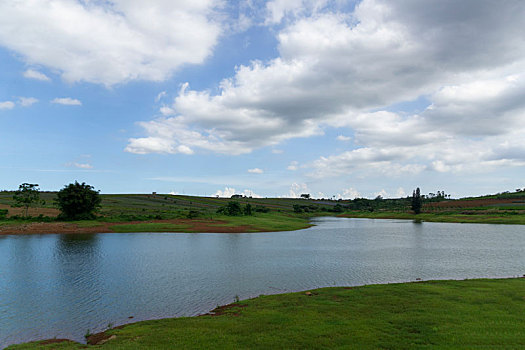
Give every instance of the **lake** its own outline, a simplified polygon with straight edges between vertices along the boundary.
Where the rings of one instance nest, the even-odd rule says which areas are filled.
[[[121,234],[0,236],[0,347],[19,342],[57,337],[82,341],[87,330],[94,332],[105,329],[109,324],[116,325],[147,319],[202,314],[220,305],[233,302],[236,297],[243,299],[265,294],[272,294],[331,286],[347,286],[432,279],[452,279],[519,276],[525,274],[525,226],[439,223],[417,223],[405,220],[380,220],[335,218],[327,217],[314,220],[316,226],[302,231],[238,234],[184,233],[129,233]]]

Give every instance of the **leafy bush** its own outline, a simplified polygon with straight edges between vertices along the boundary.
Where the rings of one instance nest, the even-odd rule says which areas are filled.
[[[69,220],[86,220],[95,218],[95,214],[100,206],[101,199],[98,191],[95,191],[93,186],[88,185],[84,183],[80,184],[76,181],[75,182],[66,186],[57,193],[56,203],[61,211],[59,218]]]
[[[230,201],[226,206],[220,207],[217,211],[217,213],[226,215],[231,216],[237,216],[242,214],[242,211],[240,203],[235,201]]]
[[[255,208],[255,212],[267,213],[271,210],[270,209],[264,206],[260,205],[256,205]]]
[[[252,208],[251,204],[247,203],[243,210],[244,215],[253,215]]]
[[[5,219],[7,217],[8,211],[7,209],[0,209],[0,219]]]

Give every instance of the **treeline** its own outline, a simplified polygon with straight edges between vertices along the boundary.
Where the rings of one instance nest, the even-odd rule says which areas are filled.
[[[95,191],[93,186],[75,181],[76,182],[67,185],[57,192],[54,204],[60,211],[58,218],[60,220],[83,220],[94,219],[96,213],[100,207],[101,201],[99,191]],[[13,207],[21,207],[24,211],[24,218],[28,218],[29,208],[45,204],[40,198],[39,184],[23,183],[19,187],[14,193],[12,198],[14,202]],[[9,211],[4,209],[0,213],[0,218],[5,218]],[[41,221],[47,219],[52,220],[51,218],[47,218],[40,214],[38,218]]]

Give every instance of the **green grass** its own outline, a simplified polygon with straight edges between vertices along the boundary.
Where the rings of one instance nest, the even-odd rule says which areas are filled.
[[[412,213],[390,212],[375,212],[354,211],[350,212],[346,212],[341,216],[346,217],[361,218],[384,219],[395,219],[418,220],[430,222],[470,223],[499,224],[525,224],[525,214],[519,213],[511,214],[507,212],[497,213],[499,212],[489,213],[477,213],[468,215],[456,212],[434,213],[423,213],[416,215]]]
[[[306,228],[311,226],[308,217],[302,216],[295,216],[290,214],[286,214],[273,212],[274,213],[257,213],[252,216],[218,216],[213,218],[226,221],[226,224],[218,225],[216,226],[251,226],[251,229],[247,232],[268,231],[288,231]]]
[[[351,288],[328,288],[311,291],[311,297],[304,292],[260,297],[237,303],[220,315],[157,320],[140,322],[106,332],[116,337],[103,345],[87,347],[110,349],[209,349],[321,349],[325,348],[358,349],[464,348],[507,349],[525,347],[525,279],[483,279],[460,281],[435,281],[401,284],[375,285]],[[85,345],[74,343],[53,344],[44,346],[36,342],[12,347],[8,349],[57,348],[64,349],[78,349]]]
[[[348,201],[312,200],[281,198],[248,198],[236,199],[243,207],[250,203],[254,211],[254,216],[225,217],[217,214],[217,210],[233,199],[221,198],[157,194],[103,194],[99,217],[95,220],[74,223],[81,228],[97,227],[105,223],[115,223],[114,230],[118,232],[197,232],[193,225],[169,223],[148,223],[148,221],[183,219],[190,217],[200,220],[220,219],[226,222],[215,226],[246,227],[246,232],[269,231],[280,231],[302,229],[310,226],[308,219],[317,216],[334,216],[340,213],[325,212],[337,204],[345,206],[353,203]],[[525,203],[518,203],[462,208],[458,203],[466,201],[460,201],[449,201],[450,205],[458,204],[457,207],[445,207],[441,208],[429,206],[423,208],[424,213],[416,215],[410,212],[408,207],[388,208],[377,208],[371,212],[365,209],[359,211],[347,210],[342,215],[347,217],[404,219],[439,222],[506,224],[525,224]],[[42,220],[34,217],[30,220],[0,219],[0,227],[21,225]],[[43,207],[51,209],[56,193],[46,192],[40,194],[46,203]],[[12,192],[0,192],[0,204],[13,205]],[[309,211],[298,214],[294,212],[294,205],[298,205]],[[259,205],[271,210],[267,213],[255,212]],[[511,198],[517,201],[524,196],[524,191]],[[139,224],[131,224],[132,221],[144,221]],[[385,200],[384,205],[391,203]]]

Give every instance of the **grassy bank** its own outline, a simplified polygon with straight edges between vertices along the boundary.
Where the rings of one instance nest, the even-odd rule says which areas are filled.
[[[525,213],[503,212],[500,213],[495,211],[487,213],[488,212],[476,212],[466,214],[458,211],[430,213],[422,213],[417,215],[407,212],[375,212],[353,211],[348,211],[341,215],[341,217],[356,218],[387,219],[396,219],[417,220],[429,222],[469,223],[496,224],[516,224],[525,225]]]
[[[459,200],[444,200],[428,199],[423,206],[423,213],[416,215],[410,212],[410,198],[390,199],[359,199],[349,200],[273,198],[240,198],[236,199],[158,194],[103,194],[97,220],[73,222],[63,222],[55,219],[59,212],[53,205],[57,193],[49,192],[41,193],[42,202],[36,207],[29,210],[30,218],[21,217],[22,208],[13,208],[13,192],[0,192],[0,210],[8,212],[8,216],[0,219],[0,234],[66,233],[129,232],[222,232],[227,233],[295,230],[310,227],[309,221],[310,217],[333,215],[348,217],[383,219],[403,219],[440,222],[506,224],[525,224],[525,192],[508,193],[497,196],[470,198]],[[233,199],[243,208],[251,206],[252,215],[229,216],[218,214],[218,210],[228,205]]]
[[[92,341],[107,341],[95,347],[105,349],[136,349],[203,348],[226,349],[242,348],[253,349],[356,348],[387,348],[396,349],[434,347],[439,348],[520,348],[525,346],[525,304],[524,299],[525,279],[483,279],[460,281],[434,281],[402,284],[376,285],[351,288],[327,288],[304,292],[260,297],[243,301],[217,309],[214,315],[139,322],[92,337]],[[8,349],[27,349],[46,348],[74,349],[86,347],[81,344],[70,342],[34,342],[11,347]]]

